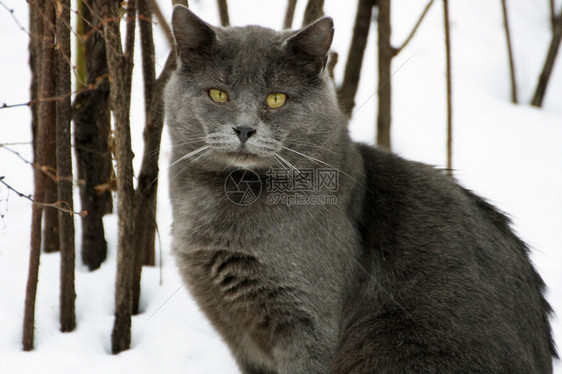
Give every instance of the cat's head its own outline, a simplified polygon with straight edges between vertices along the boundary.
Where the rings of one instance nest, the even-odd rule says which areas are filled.
[[[325,70],[327,58],[333,35],[333,21],[329,18],[324,18],[303,29],[296,31],[278,32],[258,26],[236,27],[224,29],[210,26],[185,7],[175,6],[172,21],[178,57],[178,67],[166,89],[166,112],[172,140],[174,161],[178,160],[193,167],[224,170],[230,167],[241,167],[254,169],[294,165],[310,165],[311,160],[303,155],[322,160],[330,159],[347,134],[345,120],[339,111],[332,81]]]

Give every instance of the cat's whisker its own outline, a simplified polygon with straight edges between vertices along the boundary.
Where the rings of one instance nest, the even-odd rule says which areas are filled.
[[[336,150],[325,147],[319,146],[321,145],[307,143],[301,142],[296,141],[291,139],[292,138],[287,138],[286,141],[292,144],[313,148],[319,149],[326,152],[333,154],[337,154],[338,153]]]
[[[369,189],[369,188],[355,178],[349,174],[338,168],[330,164],[323,161],[294,150],[285,146],[281,146],[282,148],[301,156],[308,160],[321,165],[327,166],[335,170],[351,179],[353,181],[359,184],[372,194],[374,192]]]
[[[180,158],[169,165],[165,172],[170,172],[175,165],[184,160],[188,158],[198,154],[202,152],[204,152],[203,154],[204,156],[207,152],[212,152],[212,148],[211,150],[208,149],[212,146],[208,145],[207,145],[202,147],[201,147],[181,157]],[[188,163],[188,164],[177,171],[175,173],[170,179],[170,183],[175,180],[177,176],[181,174],[189,165],[198,159],[201,155],[196,158]],[[151,183],[156,183],[157,177],[156,180]]]
[[[271,159],[284,170],[288,171],[291,170],[287,168],[282,162],[277,159],[276,154],[273,155],[268,157]]]
[[[275,154],[276,158],[281,162],[282,162],[288,166],[289,166],[289,168],[296,172],[299,176],[300,175],[302,174],[298,168],[297,168],[284,158],[281,156],[277,154]]]
[[[210,148],[212,146],[208,145],[205,145],[181,157],[177,160],[175,161],[171,164],[170,165],[168,169],[170,169],[178,163],[188,158],[206,150]]]
[[[210,149],[208,150],[197,157],[189,162],[189,164],[191,164],[195,162],[203,157],[207,156],[208,155],[213,152],[213,149]]]

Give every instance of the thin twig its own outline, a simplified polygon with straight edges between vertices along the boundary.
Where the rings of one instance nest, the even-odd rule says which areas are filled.
[[[19,21],[15,15],[15,14],[14,10],[5,5],[2,1],[0,1],[0,5],[8,11],[15,22],[20,29],[25,32],[29,35],[31,36],[31,34]]]
[[[5,144],[0,144],[0,149],[5,149],[13,154],[25,163],[29,165],[33,168],[42,172],[55,182],[62,181],[68,181],[72,182],[77,185],[81,185],[85,182],[81,180],[74,180],[70,177],[71,178],[65,177],[57,177],[56,170],[50,167],[45,165],[41,165],[31,162],[24,157],[18,152],[6,147],[7,143]]]
[[[69,204],[64,201],[57,201],[54,203],[44,203],[36,202],[31,194],[25,194],[19,191],[4,181],[5,177],[0,175],[0,182],[10,190],[15,193],[20,197],[26,199],[32,203],[37,206],[54,208],[63,212],[73,215],[77,215],[82,217],[87,215],[87,211],[85,210],[78,212],[69,209]]]
[[[420,17],[412,30],[406,39],[400,47],[395,48],[394,47],[392,52],[394,57],[398,54],[406,47],[413,37],[418,29],[429,10],[434,2],[434,0],[430,0],[428,4],[426,6]]]
[[[517,88],[515,68],[514,63],[513,50],[510,31],[506,0],[501,1],[502,6],[502,10],[504,25],[504,31],[505,31],[507,47],[509,64],[511,85],[511,95],[512,103],[517,104],[518,101],[517,96]]]
[[[47,97],[29,101],[25,103],[11,104],[3,103],[0,105],[0,109],[9,109],[24,106],[30,106],[37,103],[55,101],[63,100],[70,96],[73,96],[85,92],[98,89],[100,84],[103,83],[104,77],[111,81],[111,77],[107,74],[104,74],[96,79],[96,83],[89,84],[88,87],[78,90],[61,95],[57,96]]]
[[[170,47],[174,47],[175,43],[172,30],[166,18],[163,14],[158,4],[155,0],[150,0],[150,9],[152,13],[156,18],[157,22],[162,29],[169,43]]]

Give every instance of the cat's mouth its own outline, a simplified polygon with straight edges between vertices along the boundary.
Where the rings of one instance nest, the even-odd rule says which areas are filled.
[[[232,157],[239,161],[251,161],[256,160],[260,158],[261,157],[249,151],[245,148],[241,148],[236,151],[228,152],[227,154],[231,157]]]
[[[252,152],[245,148],[240,148],[234,151],[229,151],[224,153],[228,160],[227,162],[238,167],[249,168],[254,168],[261,167],[267,164],[267,157]]]

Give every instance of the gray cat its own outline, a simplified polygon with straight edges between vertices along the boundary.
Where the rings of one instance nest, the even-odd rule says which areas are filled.
[[[299,31],[278,32],[257,26],[223,29],[211,27],[183,6],[174,7],[173,22],[179,65],[166,90],[166,109],[172,142],[170,193],[173,209],[173,247],[180,271],[195,299],[228,345],[243,373],[550,373],[555,352],[548,319],[551,309],[542,294],[545,285],[529,261],[527,246],[510,231],[508,219],[489,204],[433,168],[351,141],[325,66],[333,34],[333,21],[326,17]]]

